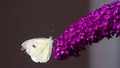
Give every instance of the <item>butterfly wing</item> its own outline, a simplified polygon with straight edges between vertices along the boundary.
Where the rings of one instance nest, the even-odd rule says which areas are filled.
[[[41,51],[41,56],[39,56],[39,61],[42,61],[43,63],[48,61],[50,59],[49,55],[50,57],[52,50],[52,46],[51,42],[48,41],[46,44],[46,48],[45,46],[42,52]]]
[[[46,62],[49,60],[51,55],[52,49],[53,40],[50,38],[37,38],[35,39],[31,39],[24,42],[23,41],[22,47],[26,50],[27,54],[31,56],[31,59],[35,62],[45,63]]]

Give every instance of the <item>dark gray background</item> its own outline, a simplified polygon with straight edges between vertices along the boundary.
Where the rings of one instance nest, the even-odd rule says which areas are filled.
[[[83,52],[81,57],[78,58],[72,57],[66,60],[62,61],[57,61],[53,59],[53,56],[48,63],[42,64],[38,63],[38,64],[33,62],[30,58],[30,57],[20,50],[22,42],[28,39],[36,37],[49,37],[53,29],[55,31],[54,38],[56,38],[67,28],[68,28],[71,23],[77,20],[88,13],[89,4],[89,0],[2,0],[4,1],[0,1],[0,41],[0,68],[49,68],[47,67],[52,68],[87,68],[88,66],[88,52],[87,50]],[[54,25],[53,27],[51,26]]]

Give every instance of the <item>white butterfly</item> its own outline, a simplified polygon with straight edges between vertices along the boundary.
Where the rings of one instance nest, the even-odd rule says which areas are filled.
[[[36,38],[28,40],[26,40],[26,41],[22,43],[22,48],[24,49],[34,62],[39,63],[37,62],[44,63],[46,62],[50,59],[51,55],[53,42],[52,37],[48,37],[50,38]]]

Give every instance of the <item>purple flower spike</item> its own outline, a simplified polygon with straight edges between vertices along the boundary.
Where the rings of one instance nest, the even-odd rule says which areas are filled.
[[[118,2],[114,2],[110,4],[104,5],[104,6],[100,8],[95,10],[96,11],[91,12],[86,16],[82,18],[76,22],[74,23],[62,34],[60,36],[57,40],[56,38],[55,45],[55,47],[53,49],[54,59],[61,60],[67,59],[68,57],[73,56],[77,57],[80,56],[79,53],[80,52],[84,50],[86,50],[86,45],[91,45],[93,43],[97,43],[101,40],[106,37],[107,38],[109,39],[110,38],[114,35],[116,35],[116,37],[120,36],[120,2],[116,1]]]

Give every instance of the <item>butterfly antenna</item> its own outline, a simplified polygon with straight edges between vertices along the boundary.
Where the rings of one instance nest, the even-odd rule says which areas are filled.
[[[50,35],[50,39],[51,37],[54,38],[55,34],[54,25],[52,23],[52,29]]]

